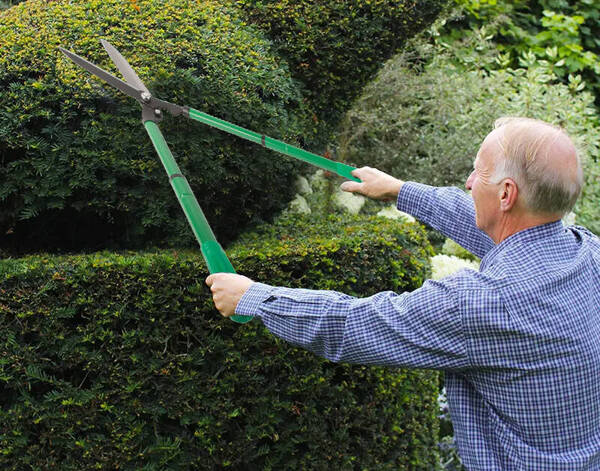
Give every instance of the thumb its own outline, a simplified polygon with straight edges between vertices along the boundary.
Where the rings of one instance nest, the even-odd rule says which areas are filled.
[[[211,274],[205,279],[205,283],[209,286],[207,287],[211,287],[215,280],[215,276],[214,274]]]
[[[341,191],[351,192],[360,192],[362,184],[362,183],[355,182],[351,181],[345,181],[347,182],[343,182],[340,186]]]

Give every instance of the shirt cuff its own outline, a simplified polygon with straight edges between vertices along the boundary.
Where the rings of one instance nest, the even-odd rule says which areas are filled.
[[[254,282],[242,297],[238,303],[235,310],[235,315],[241,315],[255,317],[259,316],[259,308],[262,303],[271,296],[273,288],[272,286],[258,282]]]
[[[429,198],[427,196],[428,191],[433,189],[435,187],[415,182],[405,182],[400,189],[397,199],[396,206],[398,210],[413,215],[419,213],[429,202]]]

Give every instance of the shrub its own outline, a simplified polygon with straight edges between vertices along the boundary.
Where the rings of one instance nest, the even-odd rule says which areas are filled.
[[[70,49],[112,72],[114,67],[98,40],[106,37],[126,56],[150,89],[162,98],[195,108],[293,142],[301,125],[290,113],[299,106],[300,94],[284,63],[272,53],[269,42],[258,32],[246,27],[236,11],[214,2],[160,1],[47,2],[41,0],[25,2],[3,12],[0,27],[0,199],[2,203],[0,234],[12,233],[13,245],[33,249],[121,246],[137,247],[149,241],[159,244],[194,243],[189,228],[142,124],[139,104],[80,69],[57,50],[58,45]],[[225,240],[230,239],[253,218],[267,217],[281,208],[290,196],[288,188],[298,167],[291,159],[277,158],[264,149],[182,118],[167,118],[160,126],[216,232]]]
[[[600,156],[595,162],[589,161],[585,168],[585,183],[579,200],[575,208],[576,223],[581,224],[600,236]]]
[[[0,466],[6,470],[59,468],[63,470],[98,469],[238,469],[432,469],[436,462],[438,374],[429,372],[334,364],[276,339],[256,321],[241,325],[222,319],[214,309],[204,282],[206,270],[196,252],[161,252],[138,254],[96,254],[65,257],[37,256],[0,262],[0,352]],[[419,225],[347,217],[330,219],[318,236],[308,220],[288,220],[277,227],[266,228],[229,251],[233,263],[241,273],[269,283],[312,288],[336,288],[355,295],[369,295],[383,289],[409,290],[418,287],[428,274],[431,249]]]
[[[400,178],[438,185],[463,185],[472,168],[472,164],[483,138],[492,130],[494,119],[506,115],[529,116],[563,126],[575,140],[581,150],[587,181],[583,195],[575,209],[577,221],[600,234],[600,185],[597,177],[600,164],[600,126],[591,94],[580,91],[580,81],[573,77],[569,86],[556,83],[547,65],[530,56],[525,57],[522,68],[487,72],[483,70],[465,70],[464,65],[456,65],[452,54],[442,54],[434,57],[421,71],[415,68],[406,55],[399,55],[387,64],[373,83],[366,87],[365,92],[347,115],[340,139],[340,154],[342,159],[379,168]],[[484,51],[471,51],[471,58],[485,53],[486,45],[479,45]]]
[[[307,99],[311,102],[317,121],[328,125],[337,124],[341,115],[350,105],[384,61],[391,57],[405,42],[433,21],[447,1],[443,0],[396,1],[388,0],[329,0],[317,2],[290,0],[270,0],[258,2],[254,0],[235,0],[236,4],[247,13],[251,21],[267,32],[283,55],[288,59],[295,78],[299,79],[305,86]]]
[[[596,104],[600,105],[600,66],[599,57],[600,51],[599,28],[600,6],[596,1],[554,0],[502,0],[498,1],[454,0],[459,12],[441,31],[445,41],[462,40],[480,28],[485,28],[488,39],[492,39],[501,53],[505,64],[517,67],[521,58],[524,53],[531,53],[539,60],[550,62],[556,75],[567,84],[569,74],[581,74],[587,83],[587,87],[596,97]],[[498,64],[487,64],[496,69]]]
[[[393,8],[393,2],[333,2],[317,7],[308,2],[281,3],[214,1],[111,0],[82,2],[30,0],[3,11],[0,27],[0,199],[0,245],[14,249],[31,250],[190,245],[195,243],[159,162],[141,124],[139,104],[89,75],[60,54],[56,47],[63,46],[110,70],[114,69],[98,40],[104,38],[112,42],[130,61],[150,89],[163,99],[187,105],[291,143],[316,142],[316,122],[330,117],[314,115],[314,103],[302,96],[307,92],[297,79],[307,63],[309,80],[303,86],[316,87],[325,97],[348,96],[348,89],[358,90],[368,75],[408,36],[432,19],[440,0],[422,1],[408,13],[404,2]],[[221,241],[232,240],[249,222],[268,220],[291,200],[291,184],[299,165],[290,158],[273,155],[271,151],[184,119],[167,118],[161,126],[182,168]],[[293,74],[261,29],[247,22],[256,20],[283,50],[290,51]],[[260,22],[262,9],[267,7],[278,28]],[[315,30],[327,16],[331,34]],[[311,60],[317,47],[319,60],[314,65]],[[377,31],[376,41],[368,35]],[[294,26],[285,21],[293,16]]]

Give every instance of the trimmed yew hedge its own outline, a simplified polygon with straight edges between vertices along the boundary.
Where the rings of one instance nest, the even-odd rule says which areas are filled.
[[[196,109],[294,143],[301,132],[300,118],[292,112],[300,106],[301,95],[285,63],[272,52],[269,41],[258,31],[247,27],[239,11],[215,1],[159,0],[91,0],[82,2],[30,0],[0,13],[0,247],[15,253],[64,250],[74,251],[122,248],[137,249],[151,245],[192,247],[196,244],[160,161],[142,125],[140,104],[70,62],[57,48],[66,47],[120,77],[99,39],[108,39],[128,60],[155,96]],[[220,240],[232,240],[251,220],[270,219],[293,195],[293,179],[300,166],[290,158],[274,157],[271,151],[190,120],[168,116],[160,125],[166,139]]]
[[[125,469],[129,470],[196,469],[432,469],[436,461],[438,373],[334,364],[276,339],[257,320],[241,325],[222,318],[214,309],[204,278],[208,275],[198,252],[159,251],[150,253],[95,254],[57,257],[40,255],[0,262],[0,467],[5,470],[38,470]],[[322,234],[310,229],[310,221],[292,220],[227,250],[239,272],[273,284],[314,288],[334,288],[363,297],[385,289],[408,290],[418,287],[428,274],[431,248],[420,225],[401,225],[381,218],[369,219],[329,218]]]
[[[164,100],[187,105],[258,132],[319,152],[329,137],[322,129],[332,127],[374,71],[409,37],[433,20],[444,0],[377,0],[272,2],[225,0],[85,0],[30,0],[0,12],[0,250],[17,255],[42,251],[69,251],[194,246],[194,240],[142,123],[139,104],[81,69],[58,51],[60,45],[118,75],[100,43],[101,37],[113,43],[130,62],[151,91]],[[302,167],[291,159],[193,121],[167,116],[160,127],[219,239],[231,242],[248,224],[271,220],[293,197],[293,180]]]

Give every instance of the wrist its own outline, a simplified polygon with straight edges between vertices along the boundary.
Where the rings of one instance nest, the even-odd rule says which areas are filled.
[[[390,183],[387,196],[391,199],[396,199],[404,183],[404,181],[395,178],[394,177],[392,182],[390,182]]]

